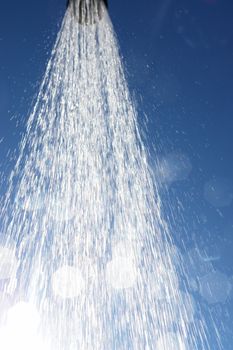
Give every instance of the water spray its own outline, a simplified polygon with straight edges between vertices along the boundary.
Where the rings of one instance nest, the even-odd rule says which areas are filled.
[[[109,7],[108,6],[108,1],[106,0],[68,0],[67,3],[67,8],[71,8],[74,15],[80,24],[90,25],[99,22],[102,18],[104,13],[104,9]]]
[[[183,282],[177,251],[172,244],[172,237],[162,213],[160,197],[149,166],[147,152],[140,135],[137,111],[129,92],[114,30],[106,12],[107,0],[69,0],[66,14],[51,56],[33,109],[27,123],[27,129],[20,145],[18,160],[9,180],[5,201],[0,208],[0,349],[7,350],[168,350],[202,350],[223,349],[214,339],[213,331],[209,336],[194,299]]]

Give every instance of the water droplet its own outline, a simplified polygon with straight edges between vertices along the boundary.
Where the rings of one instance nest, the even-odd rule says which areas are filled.
[[[131,259],[122,257],[117,257],[119,258],[115,258],[108,263],[106,271],[106,277],[108,282],[114,289],[118,290],[131,288],[135,285],[137,278],[137,273],[138,275],[137,269],[134,263]]]
[[[52,285],[54,294],[59,297],[63,299],[75,298],[79,296],[82,292],[84,288],[85,285],[83,277],[79,269],[75,267],[69,266],[63,266],[63,267],[56,271],[53,276],[52,279]]]
[[[157,169],[156,170],[156,178],[157,178],[159,182],[170,184],[174,182],[186,180],[189,176],[192,170],[192,165],[190,160],[188,156],[184,154],[180,153],[175,153],[175,152],[167,155],[163,158],[160,161]]]
[[[230,294],[232,287],[228,277],[224,274],[218,271],[214,271],[214,272],[208,274],[204,276],[199,279],[200,289],[200,293],[203,298],[210,304],[221,303],[225,303],[227,300]]]
[[[229,180],[221,178],[215,178],[206,183],[204,189],[204,196],[207,202],[208,202],[213,206],[217,208],[226,207],[231,205],[233,200],[233,188],[232,184]]]

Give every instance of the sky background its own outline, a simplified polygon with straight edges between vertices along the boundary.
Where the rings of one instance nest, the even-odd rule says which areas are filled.
[[[169,222],[174,241],[190,274],[193,278],[190,290],[204,308],[217,317],[222,325],[218,327],[224,336],[224,349],[232,350],[233,338],[233,179],[233,6],[232,0],[147,0],[146,2],[137,0],[109,0],[109,11],[119,40],[129,86],[138,106],[139,121],[146,133],[146,141],[150,155],[150,163],[159,185],[165,213]],[[44,0],[36,1],[22,0],[12,2],[8,1],[1,4],[0,19],[0,168],[4,191],[5,180],[14,166],[14,161],[10,159],[18,149],[18,145],[25,127],[27,118],[37,92],[54,42],[64,14],[66,4],[66,0]],[[147,127],[143,126],[147,119]]]

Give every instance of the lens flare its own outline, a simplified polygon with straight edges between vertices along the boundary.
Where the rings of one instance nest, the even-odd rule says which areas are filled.
[[[40,322],[40,317],[35,307],[28,303],[24,302],[20,302],[14,306],[10,309],[8,313],[6,326],[0,331],[0,343],[1,349],[8,350],[29,350],[33,349],[38,350],[50,350],[46,345],[41,339],[38,334],[38,330]]]

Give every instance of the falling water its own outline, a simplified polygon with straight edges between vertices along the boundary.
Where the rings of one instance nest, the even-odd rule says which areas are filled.
[[[135,107],[129,94],[114,32],[106,10],[101,21],[91,25],[80,24],[69,7],[56,42],[33,110],[27,124],[27,129],[20,146],[20,155],[9,181],[9,188],[2,209],[2,236],[0,276],[3,281],[1,299],[1,349],[14,350],[44,349],[53,350],[191,350],[211,349],[207,339],[204,321],[195,319],[195,302],[180,284],[179,272],[173,260],[174,249],[170,235],[162,216],[159,195],[149,169],[146,151],[140,137]]]

